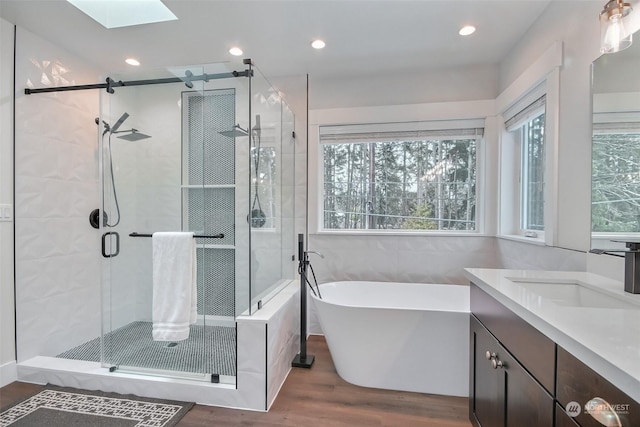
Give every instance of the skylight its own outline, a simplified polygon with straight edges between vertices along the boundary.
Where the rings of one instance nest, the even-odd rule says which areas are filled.
[[[174,20],[178,18],[159,0],[66,0],[99,23],[108,29]]]

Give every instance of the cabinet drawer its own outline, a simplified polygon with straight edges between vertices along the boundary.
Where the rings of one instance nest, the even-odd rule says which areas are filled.
[[[564,408],[570,402],[578,402],[582,407],[582,413],[574,419],[583,427],[601,427],[603,426],[590,415],[584,411],[585,404],[590,400],[596,397],[602,398],[616,409],[623,427],[635,427],[640,426],[640,404],[632,399],[586,365],[558,345],[557,364],[557,400]]]
[[[471,283],[471,311],[502,344],[543,386],[550,394],[554,396],[555,376],[555,343],[532,326],[482,290],[476,284]]]

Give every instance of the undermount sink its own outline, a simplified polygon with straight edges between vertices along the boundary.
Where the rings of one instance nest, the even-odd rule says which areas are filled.
[[[559,306],[571,307],[594,308],[621,309],[632,309],[639,310],[640,306],[632,303],[626,302],[621,299],[613,297],[601,292],[594,290],[574,281],[555,281],[517,278],[509,278],[512,282],[517,283],[531,292]]]

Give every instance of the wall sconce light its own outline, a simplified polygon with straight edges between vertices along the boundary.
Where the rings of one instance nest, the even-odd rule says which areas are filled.
[[[632,35],[626,23],[626,18],[632,10],[631,4],[621,0],[610,0],[604,7],[599,16],[600,26],[600,53],[614,53],[628,48],[632,43]]]

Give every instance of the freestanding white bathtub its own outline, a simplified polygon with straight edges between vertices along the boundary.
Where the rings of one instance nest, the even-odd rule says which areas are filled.
[[[322,329],[338,373],[344,380],[359,386],[457,396],[468,396],[469,374],[469,287],[460,285],[423,284],[348,281],[320,284],[322,299],[312,295]]]

